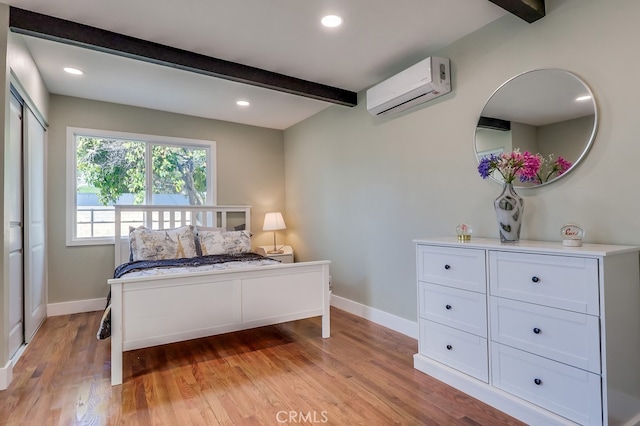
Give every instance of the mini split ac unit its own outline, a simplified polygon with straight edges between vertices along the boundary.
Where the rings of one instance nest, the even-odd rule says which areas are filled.
[[[450,72],[450,62],[448,58],[434,57],[429,57],[392,77],[367,90],[366,98],[368,111],[374,115],[383,115],[404,110],[411,107],[428,101],[451,91]]]

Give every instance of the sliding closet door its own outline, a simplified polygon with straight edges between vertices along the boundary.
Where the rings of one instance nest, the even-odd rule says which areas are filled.
[[[8,202],[9,226],[9,319],[9,353],[11,358],[24,342],[24,327],[23,274],[23,214],[22,147],[23,126],[22,121],[22,106],[19,100],[12,96],[10,104],[9,139],[9,158],[7,162],[8,168],[5,175],[8,181],[6,198]]]
[[[30,109],[25,106],[24,111],[25,126],[24,145],[25,169],[24,178],[25,182],[24,211],[25,256],[24,267],[25,278],[24,282],[25,304],[25,342],[29,342],[46,317],[46,283],[45,208],[46,181],[45,176],[45,130]]]

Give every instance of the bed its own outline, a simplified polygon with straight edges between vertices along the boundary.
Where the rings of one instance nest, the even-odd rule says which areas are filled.
[[[111,385],[120,385],[123,379],[123,352],[143,348],[318,316],[322,317],[322,338],[330,337],[330,314],[329,261],[317,261],[285,264],[270,260],[272,264],[237,267],[238,263],[223,265],[220,269],[180,271],[171,268],[171,273],[126,275],[108,280],[110,291],[109,303],[111,351]],[[132,261],[133,246],[137,238],[134,233],[130,242],[128,232],[135,229],[158,230],[172,230],[187,227],[196,229],[196,235],[206,236],[217,231],[240,230],[250,234],[250,208],[246,206],[115,206],[115,268]]]

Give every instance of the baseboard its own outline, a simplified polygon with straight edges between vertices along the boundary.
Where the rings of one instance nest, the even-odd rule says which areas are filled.
[[[629,420],[625,423],[624,422],[624,426],[636,426],[640,425],[640,413],[638,413],[635,417]]]
[[[417,323],[388,313],[333,294],[331,295],[331,305],[337,308],[358,316],[410,337],[417,339],[418,335],[418,327]]]
[[[87,312],[100,311],[105,309],[107,298],[98,298],[96,299],[90,299],[56,303],[51,303],[47,305],[47,316],[50,317],[64,315]]]
[[[13,364],[12,360],[9,360],[9,361],[4,367],[0,368],[0,391],[5,390],[6,390],[11,382],[12,378],[12,374]]]

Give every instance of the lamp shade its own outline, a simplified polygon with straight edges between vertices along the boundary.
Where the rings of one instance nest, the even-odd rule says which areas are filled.
[[[274,231],[283,229],[287,229],[282,215],[280,212],[270,212],[265,214],[263,226],[263,231]]]

